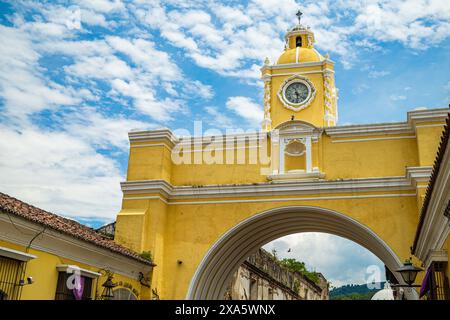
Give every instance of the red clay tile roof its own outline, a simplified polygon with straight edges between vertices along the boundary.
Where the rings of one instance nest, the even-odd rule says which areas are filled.
[[[25,219],[42,225],[62,233],[87,242],[135,260],[148,265],[154,265],[152,262],[142,257],[137,253],[124,247],[109,239],[92,229],[75,221],[61,217],[28,204],[8,195],[0,192],[0,211],[15,215]]]
[[[443,131],[441,138],[440,144],[438,149],[436,158],[434,162],[432,173],[429,181],[420,215],[419,220],[418,226],[416,231],[415,238],[413,244],[411,248],[411,253],[415,254],[416,249],[419,237],[426,215],[431,197],[437,177],[438,176],[442,161],[448,145],[450,134],[450,115],[446,120],[446,124]]]

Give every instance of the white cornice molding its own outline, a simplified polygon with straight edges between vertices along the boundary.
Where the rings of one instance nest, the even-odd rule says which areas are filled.
[[[95,272],[85,269],[78,267],[80,266],[75,265],[59,264],[61,265],[56,265],[56,269],[60,272],[73,273],[79,271],[80,273],[80,275],[91,278],[97,278],[101,276],[101,273]]]
[[[395,134],[409,134],[414,135],[416,130],[416,124],[426,122],[440,122],[444,123],[449,111],[448,107],[443,109],[432,109],[411,111],[407,113],[407,122],[372,124],[353,125],[343,126],[338,126],[316,129],[324,130],[326,134],[333,138],[374,135]],[[160,130],[142,131],[133,131],[129,132],[129,137],[130,143],[141,142],[164,142],[169,148],[173,148],[174,144],[181,143],[184,145],[190,144],[203,146],[211,143],[213,139],[220,138],[225,141],[231,137],[238,142],[258,140],[259,134],[267,134],[263,132],[256,132],[239,133],[227,135],[225,134],[218,136],[199,136],[183,138],[176,137],[170,129],[158,129]],[[140,145],[134,145],[135,147]]]
[[[432,170],[432,166],[424,166],[420,167],[407,167],[406,170],[406,178],[407,180],[413,182],[415,186],[416,184],[420,182],[428,182],[431,176]]]
[[[168,198],[172,196],[174,189],[172,185],[164,180],[145,180],[141,181],[129,181],[120,183],[123,194],[129,194],[152,193],[156,193],[161,195],[166,198]]]
[[[119,274],[138,280],[140,272],[147,273],[152,269],[152,267],[133,259],[69,236],[51,229],[46,229],[44,233],[33,241],[30,248],[52,254],[101,269],[107,269]],[[11,216],[11,221],[6,214],[0,214],[0,239],[9,242],[27,247],[34,236],[43,230],[43,226],[19,217]],[[37,253],[37,259],[39,259],[39,253]]]
[[[258,141],[259,136],[267,136],[267,132],[260,131],[239,133],[233,133],[226,135],[226,134],[214,136],[209,135],[203,136],[181,137],[175,137],[169,129],[164,130],[150,131],[140,131],[130,132],[129,135],[130,143],[137,142],[164,142],[170,150],[177,144],[184,146],[188,145],[195,146],[204,146],[221,139],[224,143],[228,140],[233,140],[239,143],[254,141]],[[133,145],[130,147],[138,147],[141,145]],[[154,146],[152,144],[148,144],[144,146]],[[155,145],[161,146],[161,144],[153,144]]]
[[[132,131],[128,133],[130,143],[137,142],[144,142],[155,141],[159,142],[164,141],[169,147],[173,147],[178,141],[178,138],[174,135],[170,129],[165,128],[163,129],[154,130],[138,131]]]
[[[334,71],[330,69],[326,68],[327,69],[319,70],[303,71],[295,72],[277,73],[271,74],[265,73],[263,77],[260,79],[263,79],[264,80],[268,78],[269,80],[274,77],[285,76],[299,75],[318,74],[334,73]]]
[[[414,191],[418,181],[425,181],[429,176],[431,171],[431,167],[411,167],[407,168],[405,176],[393,177],[370,178],[327,180],[297,181],[276,181],[264,183],[240,185],[216,185],[194,186],[173,186],[163,180],[135,181],[121,182],[121,188],[124,195],[157,194],[167,200],[209,198],[242,197],[295,195],[300,194],[335,193],[358,192],[370,192],[407,190]]]
[[[341,126],[329,127],[325,128],[325,133],[333,138],[347,137],[352,136],[379,135],[386,134],[413,134],[414,130],[409,127],[407,123],[388,123],[384,124],[377,124],[355,125]]]
[[[274,129],[277,129],[280,136],[299,135],[311,135],[314,139],[318,139],[323,132],[323,128],[319,128],[307,122],[300,120],[290,120],[281,123]]]
[[[26,262],[33,259],[37,258],[36,256],[31,254],[3,247],[0,247],[0,256],[10,258],[12,259],[21,261]]]
[[[263,74],[266,70],[277,70],[284,69],[297,68],[306,67],[319,66],[323,66],[327,64],[335,64],[335,62],[329,59],[324,59],[323,61],[315,62],[309,62],[293,63],[283,64],[265,65],[260,69]]]
[[[407,112],[407,123],[411,125],[411,126],[415,126],[417,123],[428,122],[433,122],[440,121],[445,122],[446,119],[449,113],[449,108],[442,108],[438,109],[433,109],[415,110]]]
[[[334,138],[354,136],[392,134],[415,134],[416,130],[416,124],[424,122],[442,122],[444,126],[444,123],[449,111],[448,107],[441,109],[433,109],[409,111],[407,114],[407,122],[386,123],[376,124],[371,124],[353,125],[329,127],[325,129],[326,134]]]
[[[443,262],[447,262],[448,260],[448,251],[446,250],[430,250],[427,255],[423,262],[425,269],[427,269],[430,267],[431,263],[436,261]]]
[[[277,174],[269,175],[268,178],[271,182],[272,181],[276,182],[281,181],[296,180],[301,179],[315,181],[319,181],[319,180],[324,178],[326,174],[319,172],[308,172],[310,173],[302,172],[297,173],[287,172],[289,173]]]

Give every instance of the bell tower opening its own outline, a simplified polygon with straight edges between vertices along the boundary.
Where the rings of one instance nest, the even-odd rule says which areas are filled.
[[[300,36],[299,35],[296,39],[296,47],[302,47],[302,37]]]

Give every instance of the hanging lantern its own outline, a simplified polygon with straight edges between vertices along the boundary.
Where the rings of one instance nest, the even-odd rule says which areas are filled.
[[[412,264],[411,260],[406,260],[404,263],[403,267],[400,268],[396,270],[396,271],[400,273],[403,279],[408,286],[412,286],[412,285],[415,281],[418,272],[423,271],[423,269],[416,267]]]
[[[117,286],[117,284],[113,283],[112,279],[113,279],[112,275],[108,275],[108,277],[107,279],[102,285],[104,288],[101,296],[102,300],[112,300],[114,297],[113,288]]]

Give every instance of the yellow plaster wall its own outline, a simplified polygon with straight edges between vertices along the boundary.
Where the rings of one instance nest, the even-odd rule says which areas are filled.
[[[132,144],[130,151],[127,176],[127,180],[139,180],[162,179],[168,181],[170,181],[172,165],[171,162],[171,152],[167,146],[156,144],[156,146],[148,147],[137,144]]]
[[[144,239],[146,232],[146,228],[145,221],[147,208],[148,207],[144,206],[140,208],[129,208],[121,210],[118,214],[116,219],[116,223],[115,240],[133,251],[141,253],[144,247]]]
[[[415,138],[401,135],[365,136],[346,138],[332,138],[323,133],[320,142],[312,144],[312,155],[313,167],[319,167],[320,171],[325,173],[325,179],[354,178],[397,176],[404,176],[406,167],[420,165],[418,147],[423,148],[422,155],[432,152],[436,153],[437,143],[418,144]],[[163,150],[153,147],[140,148],[138,153],[131,153],[129,168],[129,177],[133,176],[133,180],[164,179],[174,185],[200,185],[223,184],[248,184],[268,181],[267,177],[261,173],[261,168],[267,168],[269,165],[250,164],[249,159],[249,149],[245,150],[245,163],[239,164],[183,164],[179,165],[171,164],[168,158],[165,165],[170,167],[165,172],[171,172],[170,180],[167,175],[162,175],[155,178],[150,178],[149,174],[154,168],[152,162],[155,158],[155,152]],[[439,129],[427,133],[427,138],[422,140],[433,141],[439,138]],[[139,163],[138,169],[133,168],[136,163]],[[236,160],[238,150],[234,151]],[[164,157],[169,157],[164,150]],[[366,141],[357,141],[361,139],[369,139]],[[223,161],[226,162],[226,155]],[[255,152],[255,148],[250,152]]]
[[[305,155],[299,156],[293,156],[285,155],[285,171],[287,172],[291,170],[306,170],[306,159]]]
[[[440,141],[439,137],[442,135],[443,126],[438,123],[419,123],[416,129],[417,143],[419,154],[418,153],[419,163],[422,166],[432,166],[436,157],[436,152],[438,148]],[[426,127],[420,127],[422,126],[428,126]]]
[[[258,150],[252,144],[247,143],[240,145],[235,144],[235,150],[223,150],[223,164],[206,164],[200,165],[194,163],[194,152],[191,153],[191,164],[172,165],[172,176],[171,183],[174,185],[193,185],[228,184],[245,183],[264,182],[267,180],[266,176],[261,175],[261,167],[267,167],[271,164],[261,166],[258,162],[259,157]],[[234,159],[234,163],[227,165],[227,159]],[[238,164],[237,159],[243,156],[244,161]],[[255,158],[256,154],[256,163],[249,160]],[[227,146],[224,141],[223,147]],[[270,157],[270,148],[268,154]],[[267,144],[271,144],[268,140]],[[233,155],[231,157],[231,151]],[[242,148],[237,149],[236,147]]]
[[[254,214],[270,209],[290,205],[306,205],[332,209],[356,219],[369,227],[383,239],[394,251],[403,260],[409,257],[409,247],[412,242],[418,218],[417,214],[416,199],[414,195],[407,197],[372,198],[345,200],[277,201],[245,203],[183,205],[170,205],[169,210],[165,247],[163,278],[161,292],[164,299],[183,299],[192,276],[205,253],[220,236],[238,223]],[[178,264],[176,260],[182,260],[182,265]]]
[[[398,139],[374,140],[378,138],[389,138],[377,136],[356,137],[353,139],[371,139],[367,141],[360,141],[352,142],[350,138],[333,139],[325,135],[321,138],[323,160],[321,169],[326,175],[326,179],[351,178],[374,177],[399,176],[404,176],[406,167],[419,165],[417,151],[417,145],[415,138],[403,139]],[[340,140],[346,140],[350,142],[335,142]],[[434,139],[438,138],[435,135]]]
[[[155,287],[159,287],[162,280],[160,273],[164,265],[162,257],[163,257],[165,244],[165,234],[167,214],[167,205],[160,200],[133,199],[123,201],[122,209],[118,216],[116,227],[116,234],[115,241],[130,248],[135,248],[134,250],[138,252],[149,251],[152,255],[153,261],[157,264],[152,273],[152,282]],[[137,245],[130,244],[131,239],[137,239],[141,245],[139,250]],[[124,212],[138,212],[139,216],[127,214],[121,214]]]

